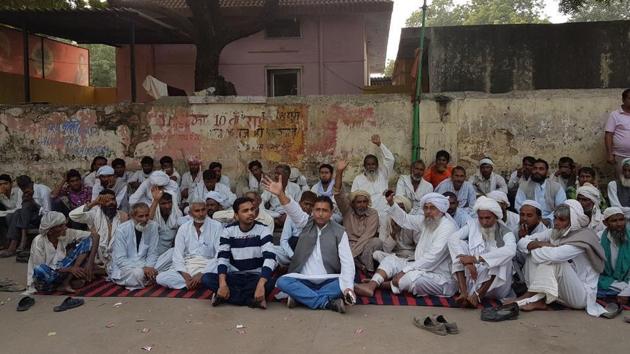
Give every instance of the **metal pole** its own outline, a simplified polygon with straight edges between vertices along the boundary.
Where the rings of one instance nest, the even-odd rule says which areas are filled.
[[[420,40],[417,71],[416,84],[416,90],[414,98],[413,113],[412,149],[412,162],[420,158],[420,103],[422,91],[422,76],[424,44],[425,30],[426,18],[427,4],[426,0],[424,0],[422,8],[422,25],[420,35]]]
[[[29,36],[28,31],[26,26],[23,27],[23,70],[24,92],[24,102],[31,102],[30,79],[30,74],[29,51],[30,53],[29,46]]]
[[[130,48],[129,46],[130,54],[130,68],[131,96],[131,100],[134,104],[137,98],[136,91],[136,71],[135,48],[135,24],[131,21],[130,32]]]

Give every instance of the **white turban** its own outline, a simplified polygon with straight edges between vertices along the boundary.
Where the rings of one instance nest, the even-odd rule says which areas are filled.
[[[114,175],[115,173],[114,169],[111,167],[106,165],[101,167],[97,170],[96,175],[97,177],[102,176],[107,176]]]
[[[45,214],[41,219],[40,224],[39,231],[42,236],[46,236],[46,235],[51,228],[67,223],[66,217],[62,213],[54,211],[50,211]]]
[[[624,160],[623,158],[621,165],[622,167],[626,165],[630,165],[630,158],[625,158]]]
[[[522,204],[522,206],[530,206],[535,208],[541,211],[542,213],[542,207],[537,201],[533,200],[525,200]]]
[[[489,211],[496,215],[498,219],[503,219],[503,212],[498,202],[493,199],[484,196],[480,196],[476,201],[472,212],[476,213],[480,210]]]
[[[589,218],[585,214],[582,205],[576,200],[567,200],[562,204],[570,207],[570,216],[571,222],[570,231],[574,231],[586,227],[589,223]]]
[[[393,199],[394,203],[399,204],[403,204],[405,210],[408,214],[411,210],[412,206],[412,202],[407,197],[400,195],[396,195]]]
[[[169,184],[170,180],[169,176],[164,172],[162,171],[156,171],[152,172],[149,178],[150,182],[152,185],[161,186],[166,186]]]
[[[506,204],[509,208],[510,204],[507,194],[501,191],[497,190],[496,190],[487,194],[486,196],[498,202],[502,202]]]
[[[290,181],[294,182],[298,181],[297,180],[301,175],[301,173],[298,168],[294,167],[291,167],[291,172],[289,178]]]
[[[624,215],[623,211],[620,208],[616,207],[610,207],[606,209],[605,209],[603,213],[603,220],[605,220],[614,215],[615,215],[619,214]]]
[[[484,158],[479,161],[479,165],[490,164],[488,165],[494,166],[494,162],[490,158],[486,157],[487,158]]]
[[[428,193],[421,198],[420,203],[420,208],[423,208],[426,203],[431,204],[439,210],[440,212],[445,213],[448,211],[449,205],[449,199],[446,197],[438,193]]]
[[[601,195],[599,190],[591,184],[589,183],[585,183],[585,184],[577,189],[577,194],[589,199],[597,206],[599,205],[601,199]]]
[[[209,191],[209,192],[205,194],[205,199],[212,199],[216,201],[217,203],[222,204],[225,202],[225,198],[219,193],[215,191]]]

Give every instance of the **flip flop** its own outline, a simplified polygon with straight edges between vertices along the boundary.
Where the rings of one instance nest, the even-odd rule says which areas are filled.
[[[444,324],[445,327],[448,334],[458,334],[459,332],[457,324],[454,322],[448,322],[444,316],[443,315],[439,315],[433,319],[435,322]]]
[[[623,310],[623,306],[621,306],[615,303],[609,303],[605,308],[606,312],[601,315],[601,317],[603,317],[607,319],[612,319],[618,316]]]
[[[54,307],[53,310],[55,312],[60,312],[72,309],[80,306],[84,304],[84,300],[82,299],[68,297],[59,305]]]
[[[20,300],[18,304],[17,309],[18,312],[22,312],[27,310],[35,304],[35,300],[34,298],[29,296],[25,296]]]
[[[16,262],[21,263],[28,263],[30,256],[30,251],[20,251],[22,252],[18,252],[16,256]]]
[[[424,320],[414,317],[413,322],[416,327],[426,330],[434,334],[442,336],[447,336],[447,331],[445,325],[441,323],[435,322],[431,317],[427,316]]]

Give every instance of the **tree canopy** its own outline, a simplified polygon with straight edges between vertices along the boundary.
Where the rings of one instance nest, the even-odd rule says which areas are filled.
[[[630,20],[630,0],[603,1],[593,0],[586,0],[581,2],[578,7],[561,7],[562,11],[569,16],[569,21],[574,22],[605,21],[620,20]]]

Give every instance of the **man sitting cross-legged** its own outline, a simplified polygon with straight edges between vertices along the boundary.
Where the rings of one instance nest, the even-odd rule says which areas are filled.
[[[460,293],[455,300],[462,306],[467,306],[475,308],[485,298],[502,299],[512,295],[512,260],[516,253],[516,241],[514,235],[501,220],[503,215],[501,207],[496,201],[482,195],[477,200],[473,209],[477,217],[470,221],[449,239],[449,250],[453,262],[452,271],[457,279]]]
[[[67,292],[74,292],[73,287],[77,288],[92,280],[94,261],[99,240],[99,234],[95,231],[90,232],[70,229],[66,228],[67,218],[60,212],[48,212],[42,217],[39,229],[40,233],[32,242],[27,274],[27,285],[30,291],[38,290],[43,291],[61,290]]]
[[[287,218],[283,227],[279,246],[274,246],[274,252],[279,265],[286,266],[290,264],[299,236],[302,231],[302,227],[300,227],[293,222],[291,218]],[[304,191],[300,198],[299,205],[304,212],[308,215],[311,215],[315,203],[318,197],[314,192],[308,191]]]
[[[383,259],[376,272],[368,283],[354,285],[357,295],[366,296],[373,296],[375,289],[391,279],[390,283],[384,285],[396,293],[407,291],[417,296],[429,295],[452,296],[457,290],[455,282],[450,273],[450,261],[448,247],[448,240],[457,230],[456,224],[447,213],[449,206],[449,198],[437,193],[430,193],[425,195],[420,202],[423,213],[419,215],[408,215],[394,203],[392,191],[388,191],[386,197],[387,202],[390,206],[387,212],[397,224],[404,228],[420,232],[415,250],[414,259],[403,258],[392,255]]]
[[[155,267],[158,257],[157,249],[158,243],[158,229],[157,224],[153,221],[149,220],[149,207],[143,203],[138,203],[131,206],[131,219],[118,227],[115,233],[112,251],[112,261],[108,270],[109,275],[111,280],[118,284],[126,287],[130,290],[142,288],[153,283],[158,273]]]
[[[172,254],[172,265],[169,271],[159,273],[156,279],[157,283],[168,288],[181,289],[185,287],[190,290],[197,289],[200,285],[203,274],[216,271],[216,257],[218,252],[220,236],[223,230],[222,224],[208,217],[206,203],[203,199],[197,200],[191,198],[189,213],[192,219],[180,227],[175,238],[175,244]]]
[[[276,257],[273,252],[272,235],[267,226],[255,220],[256,216],[256,207],[251,199],[242,197],[236,199],[233,205],[236,222],[226,226],[221,235],[219,247],[217,272],[206,273],[202,278],[202,282],[205,287],[214,291],[211,305],[216,306],[224,302],[236,305],[245,305],[256,308],[266,309],[266,297],[274,288],[272,273],[276,265]]]
[[[604,270],[604,251],[595,233],[587,227],[589,222],[588,217],[584,214],[582,206],[575,200],[567,200],[554,210],[554,228],[535,235],[535,240],[530,242],[526,248],[529,253],[525,266],[525,274],[528,291],[516,301],[520,308],[525,311],[547,309],[548,304],[557,301],[573,309],[586,309],[588,314],[596,317],[604,313],[605,309],[596,303],[596,297],[599,274]]]
[[[352,289],[355,272],[354,263],[347,235],[343,227],[331,220],[333,213],[333,202],[328,196],[317,197],[312,208],[312,215],[285,194],[281,180],[274,182],[266,177],[263,181],[264,188],[277,197],[285,210],[290,221],[301,230],[289,268],[289,274],[282,276],[277,283],[278,288],[290,296],[288,303],[289,308],[294,306],[294,301],[301,303],[312,309],[328,309],[341,313],[345,313],[345,305],[342,294],[348,304],[354,304],[355,295]]]
[[[598,290],[605,296],[616,296],[619,304],[627,305],[630,297],[630,229],[626,222],[623,211],[619,208],[615,207],[609,207],[604,212],[604,222],[606,229],[600,234],[600,241],[603,248],[606,259],[604,267],[604,271],[600,274],[598,282]]]

